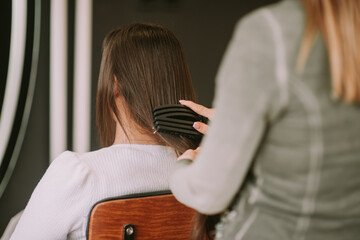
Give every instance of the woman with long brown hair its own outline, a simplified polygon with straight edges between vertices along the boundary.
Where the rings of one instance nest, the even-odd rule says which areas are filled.
[[[206,215],[221,214],[220,220],[215,226],[215,239],[260,240],[359,239],[360,231],[360,57],[360,0],[285,0],[257,11],[240,20],[225,56],[217,77],[218,84],[215,101],[216,112],[200,149],[187,151],[183,154],[171,179],[171,189],[178,200]],[[205,229],[209,231],[212,227],[202,218],[198,224],[202,227],[193,238],[203,239]],[[205,115],[212,114],[205,108],[201,108],[190,101],[185,100],[184,104]],[[207,127],[197,122],[196,127]]]
[[[87,216],[93,204],[102,199],[134,193],[149,192],[168,189],[168,180],[169,174],[178,154],[189,148],[197,147],[196,141],[179,136],[154,133],[152,112],[153,108],[170,104],[176,104],[182,98],[195,100],[195,95],[190,74],[182,46],[174,34],[163,26],[151,24],[132,24],[112,31],[105,37],[99,77],[96,107],[97,115],[97,124],[101,142],[103,146],[100,150],[81,154],[67,151],[55,159],[36,188],[13,234],[11,239],[85,239]]]

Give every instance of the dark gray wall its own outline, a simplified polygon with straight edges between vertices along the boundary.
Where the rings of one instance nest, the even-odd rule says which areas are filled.
[[[183,44],[189,63],[199,102],[210,107],[214,91],[214,80],[221,58],[232,33],[236,21],[243,15],[256,8],[277,1],[275,0],[254,0],[250,1],[242,0],[233,1],[201,0],[197,1],[191,0],[105,0],[94,0],[93,13],[93,61],[92,96],[95,96],[101,53],[101,44],[106,33],[120,25],[136,22],[153,22],[165,25],[174,31]],[[49,67],[49,12],[50,8],[49,1],[42,0],[42,26],[38,75],[32,109],[28,126],[20,156],[8,186],[0,200],[0,235],[11,217],[24,208],[34,188],[48,166],[49,146]],[[73,36],[73,1],[69,1],[69,50],[69,84],[71,93],[72,63],[72,52],[73,44],[70,40]],[[93,107],[92,118],[91,149],[99,149],[99,144],[95,124],[95,108]],[[95,98],[93,97],[91,105],[95,107]],[[71,149],[71,138],[69,138],[69,149]],[[70,103],[68,108],[73,108]]]

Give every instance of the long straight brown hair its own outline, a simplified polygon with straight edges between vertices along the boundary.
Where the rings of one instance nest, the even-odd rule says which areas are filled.
[[[343,100],[348,103],[360,103],[360,0],[301,0],[306,10],[306,26],[298,59],[298,69],[301,70],[303,69],[317,33],[321,34],[327,46],[330,63],[332,82],[332,90],[335,97]]]
[[[96,120],[102,146],[111,146],[114,142],[116,129],[114,115],[127,134],[121,121],[122,109],[118,109],[115,102],[114,89],[118,89],[125,101],[128,113],[135,124],[141,128],[144,134],[153,134],[153,123],[152,110],[156,107],[169,104],[177,104],[180,99],[188,99],[196,101],[194,89],[183,48],[176,36],[168,29],[160,25],[139,23],[118,28],[108,33],[103,42],[103,50],[98,83],[96,106]],[[159,142],[163,142],[173,147],[180,154],[190,148],[196,148],[199,142],[180,136],[157,133],[153,135]]]

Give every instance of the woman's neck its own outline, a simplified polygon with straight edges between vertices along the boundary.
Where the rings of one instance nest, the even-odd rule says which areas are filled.
[[[120,118],[122,125],[116,120],[116,132],[114,142],[113,144],[127,144],[131,143],[133,144],[156,145],[166,145],[166,143],[160,141],[154,134],[144,131],[144,129],[133,121],[124,97],[121,95],[117,95],[115,102],[117,107],[122,114],[118,117]],[[114,120],[116,118],[115,113],[114,115]],[[125,134],[124,128],[127,130]]]
[[[127,130],[125,135],[125,132],[119,123],[117,121],[116,126],[116,132],[115,139],[113,145],[120,144],[134,144],[155,145],[165,145],[165,144],[161,142],[152,134],[147,134],[142,131],[141,131],[140,127],[136,126],[130,126],[126,128]]]

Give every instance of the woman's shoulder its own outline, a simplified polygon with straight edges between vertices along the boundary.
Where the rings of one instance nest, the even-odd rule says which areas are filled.
[[[57,157],[53,161],[50,165],[46,172],[44,176],[49,175],[53,178],[54,176],[61,178],[79,180],[85,177],[89,178],[90,175],[96,176],[97,167],[109,159],[113,159],[113,152],[108,148],[101,148],[101,149],[93,151],[81,153],[77,152],[70,151],[66,151],[62,153]]]
[[[117,146],[116,149],[113,145],[108,147],[105,147],[95,150],[87,152],[83,152],[83,153],[71,151],[66,151],[62,153],[56,158],[54,160],[51,165],[55,168],[73,168],[73,167],[86,169],[91,170],[92,166],[91,162],[99,162],[99,164],[104,161],[114,159],[114,157],[119,158],[119,154],[123,159],[129,151],[129,148],[125,146]]]
[[[175,152],[170,146],[155,145],[131,144],[116,144],[93,151],[84,153],[78,153],[66,152],[63,154],[74,154],[80,161],[89,162],[95,160],[97,161],[101,159],[107,159],[120,158],[124,159],[129,158],[145,156],[149,157],[154,156],[176,156]]]
[[[73,171],[89,171],[89,169],[85,162],[81,160],[81,154],[75,152],[69,151],[65,151],[55,158],[48,168],[47,172],[60,172],[72,174]]]
[[[64,185],[64,190],[72,188],[70,186],[78,187],[93,182],[89,180],[93,178],[92,170],[86,163],[86,162],[81,160],[79,156],[76,152],[66,151],[56,157],[50,165],[47,170],[39,184],[52,187],[57,186],[61,189]]]
[[[14,239],[65,239],[71,228],[75,229],[78,224],[79,219],[87,213],[94,199],[95,184],[96,180],[90,168],[78,158],[77,154],[73,152],[67,151],[59,155],[50,165],[33,192],[30,199],[18,224],[13,235]]]
[[[66,167],[70,167],[75,166],[89,172],[94,175],[100,175],[105,171],[113,171],[113,168],[128,168],[140,162],[144,165],[149,164],[162,164],[167,165],[167,162],[174,162],[177,157],[175,150],[168,146],[152,145],[130,144],[118,144],[116,145],[112,145],[108,147],[101,148],[97,150],[84,153],[79,153],[67,151],[61,154],[54,162],[57,161],[60,166],[66,165]]]

